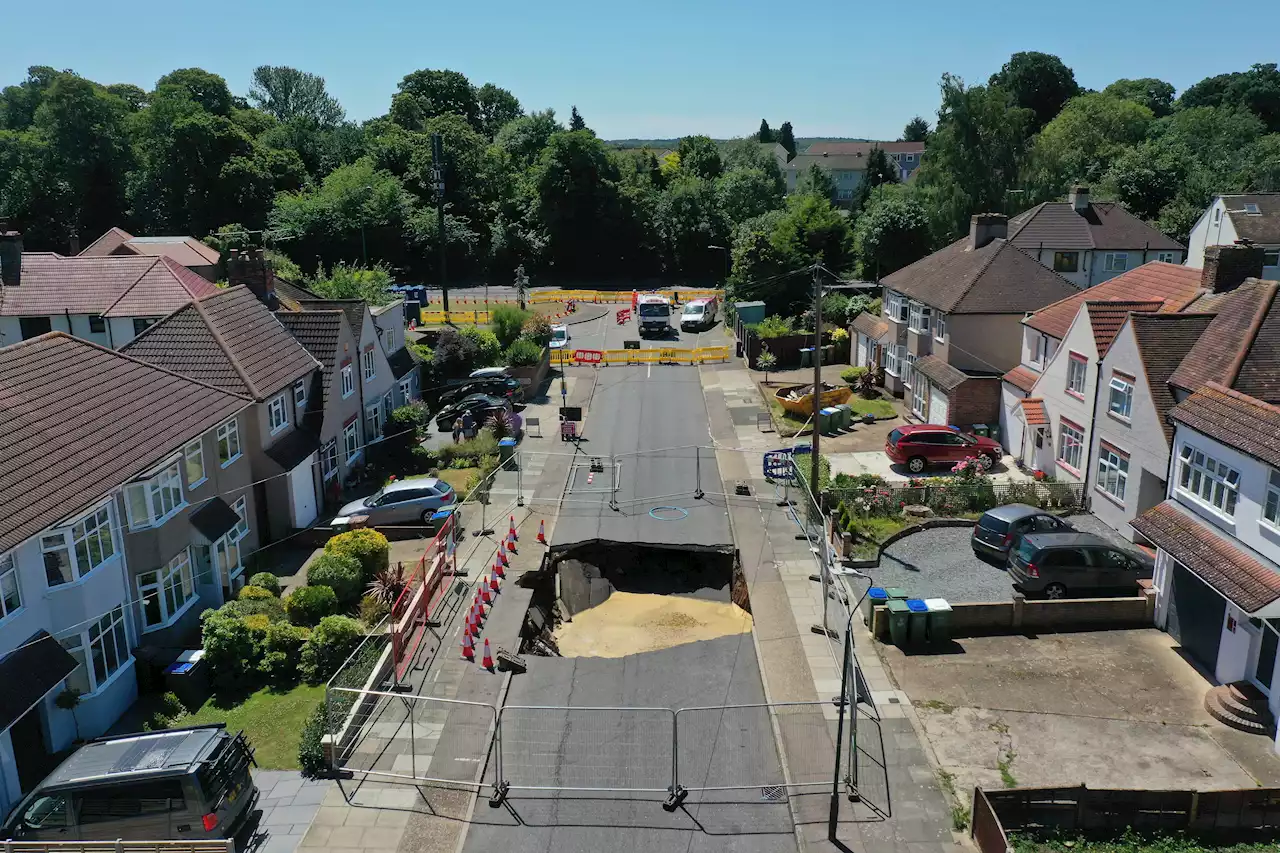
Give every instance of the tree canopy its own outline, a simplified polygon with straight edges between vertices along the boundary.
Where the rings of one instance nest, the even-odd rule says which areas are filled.
[[[309,122],[319,127],[334,127],[343,121],[345,113],[338,100],[327,92],[323,77],[286,66],[262,66],[255,68],[248,99],[259,109],[281,122],[300,120]]]
[[[1054,118],[1066,103],[1080,92],[1073,73],[1057,56],[1035,51],[1014,53],[1000,70],[990,77],[989,86],[1002,88],[1009,93],[1015,106],[1030,110],[1032,114],[1032,127],[1038,129]]]
[[[930,132],[930,125],[928,121],[920,116],[914,116],[905,126],[900,141],[913,142],[923,142],[927,140]]]

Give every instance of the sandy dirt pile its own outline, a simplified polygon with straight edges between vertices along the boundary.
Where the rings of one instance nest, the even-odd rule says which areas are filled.
[[[752,627],[752,616],[735,604],[708,601],[681,596],[614,592],[603,604],[579,613],[571,623],[562,624],[554,635],[563,657],[621,657],[632,654],[657,650],[687,643],[749,632]]]

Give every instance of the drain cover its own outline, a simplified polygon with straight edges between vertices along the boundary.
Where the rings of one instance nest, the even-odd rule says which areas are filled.
[[[782,786],[767,786],[762,788],[762,799],[766,801],[778,802],[784,800],[784,790]]]

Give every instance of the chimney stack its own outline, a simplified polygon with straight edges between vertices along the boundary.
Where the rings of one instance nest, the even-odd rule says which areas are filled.
[[[1213,293],[1225,293],[1236,289],[1248,278],[1261,278],[1264,260],[1264,251],[1261,247],[1238,244],[1230,245],[1217,245],[1206,248],[1201,280],[1201,288]]]
[[[994,239],[1007,239],[1007,218],[1004,214],[987,213],[973,215],[971,219],[968,250],[972,251],[984,247]]]
[[[1090,202],[1090,189],[1088,186],[1076,185],[1071,187],[1068,199],[1076,213],[1082,213],[1088,210]]]
[[[252,248],[244,250],[231,249],[227,263],[228,284],[232,287],[243,285],[249,288],[261,302],[273,311],[278,310],[279,302],[275,292],[273,271],[261,248]]]
[[[23,247],[21,231],[11,230],[8,220],[0,218],[0,287],[19,287],[21,280],[21,272]]]

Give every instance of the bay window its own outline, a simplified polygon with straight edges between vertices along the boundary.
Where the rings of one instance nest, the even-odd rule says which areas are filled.
[[[928,334],[932,323],[932,310],[930,306],[925,305],[913,301],[910,304],[910,319],[908,328],[912,331],[921,334]]]
[[[112,558],[116,552],[110,504],[104,504],[91,511],[65,528],[51,531],[41,536],[41,549],[46,572],[47,585],[51,588],[79,580]]]
[[[934,326],[934,336],[937,341],[946,343],[946,314],[939,312],[935,315]]]
[[[87,694],[93,693],[104,686],[109,679],[131,660],[123,605],[119,605],[90,625],[88,629],[60,640],[61,644],[79,665],[67,679],[68,685]]]
[[[203,447],[201,439],[196,439],[185,446],[182,450],[188,488],[193,488],[205,481],[206,475],[203,457]]]
[[[158,526],[186,505],[183,495],[179,461],[176,461],[147,480],[129,484],[124,488],[130,528],[137,529]]]
[[[142,573],[137,576],[137,583],[142,612],[144,631],[167,626],[197,597],[193,580],[189,548],[183,550],[161,569]]]
[[[1192,499],[1228,516],[1233,516],[1238,498],[1239,472],[1224,463],[1184,443],[1180,453],[1178,490]]]
[[[898,346],[890,345],[885,348],[885,372],[890,375],[897,377],[899,374],[899,367]]]

